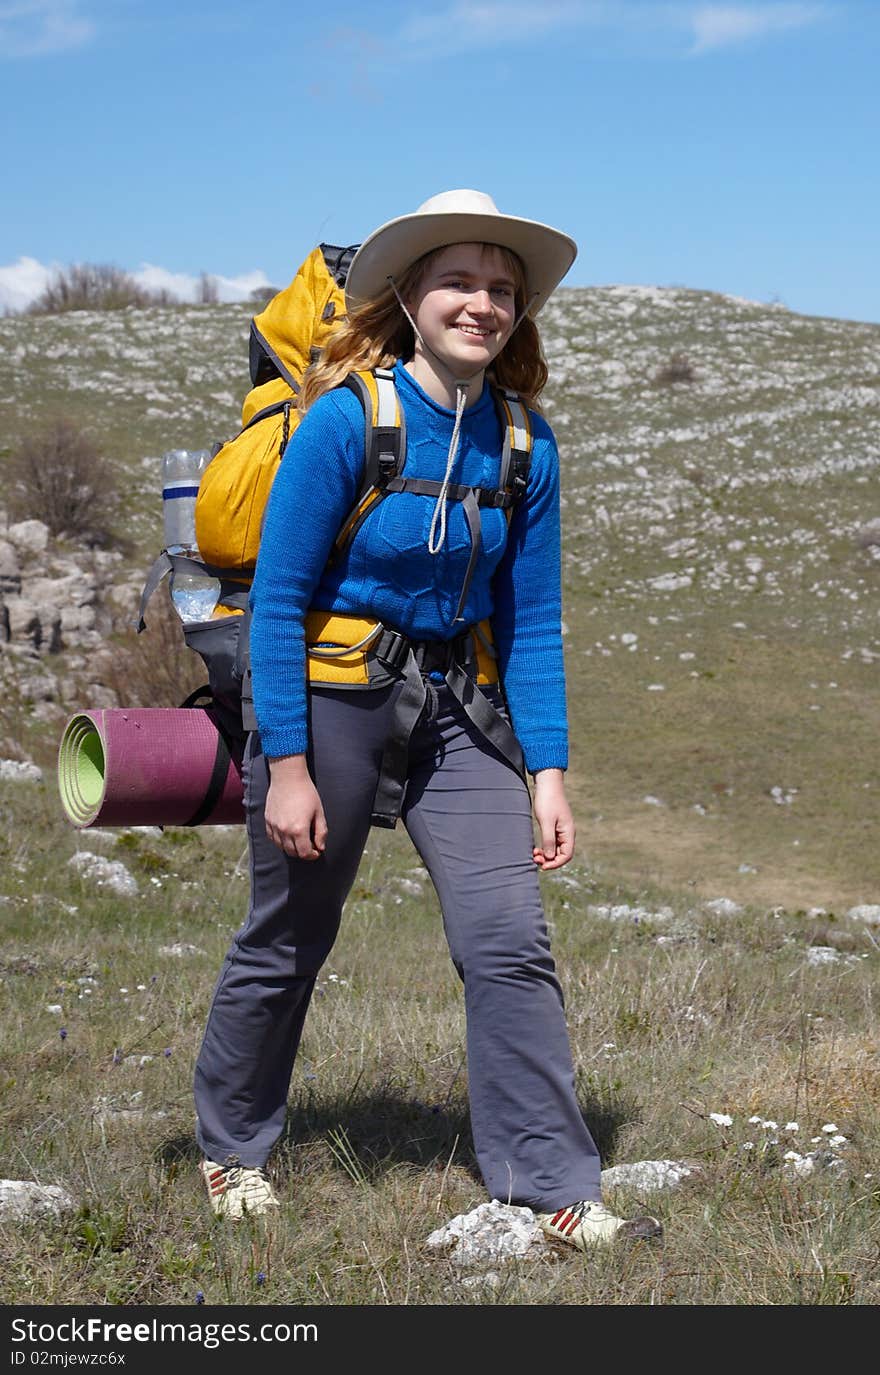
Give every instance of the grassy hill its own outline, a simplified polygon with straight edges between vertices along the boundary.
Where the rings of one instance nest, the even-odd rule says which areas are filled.
[[[565,591],[574,791],[581,823],[582,851],[607,872],[635,882],[687,885],[701,893],[796,906],[852,904],[880,897],[880,856],[873,799],[880,784],[874,764],[880,541],[865,528],[880,517],[880,327],[816,319],[705,292],[622,287],[559,292],[542,316],[551,376],[545,406],[559,438],[563,466]],[[248,310],[236,305],[0,319],[0,447],[53,411],[87,425],[124,472],[125,514],[120,520],[134,576],[149,563],[160,537],[159,456],[169,446],[201,447],[235,432],[247,377]]]

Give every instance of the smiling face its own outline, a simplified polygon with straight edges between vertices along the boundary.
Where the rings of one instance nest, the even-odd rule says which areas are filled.
[[[472,377],[491,364],[509,339],[516,317],[516,289],[518,284],[507,254],[495,246],[475,243],[449,246],[434,255],[408,303],[419,331],[427,347],[457,377]],[[418,360],[421,351],[418,339],[415,353]],[[430,364],[429,355],[422,360]]]

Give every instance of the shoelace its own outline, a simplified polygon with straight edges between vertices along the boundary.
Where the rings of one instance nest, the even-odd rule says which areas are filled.
[[[241,1186],[252,1189],[258,1182],[269,1186],[268,1177],[263,1169],[259,1167],[248,1167],[240,1166],[233,1166],[221,1167],[224,1192],[229,1188],[236,1188]],[[257,1176],[256,1180],[247,1176]]]
[[[589,1213],[596,1209],[601,1212],[606,1211],[601,1203],[588,1200],[583,1200],[558,1211],[552,1218],[552,1225],[569,1237]]]

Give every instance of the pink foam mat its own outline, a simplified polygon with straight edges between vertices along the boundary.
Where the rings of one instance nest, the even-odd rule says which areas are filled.
[[[69,819],[77,826],[231,824],[244,823],[241,763],[236,750],[228,757],[214,720],[204,707],[182,709],[145,708],[97,709],[80,712],[68,721],[59,746],[58,777],[61,800]]]

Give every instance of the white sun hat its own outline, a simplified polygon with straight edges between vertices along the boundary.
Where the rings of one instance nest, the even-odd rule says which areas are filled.
[[[536,315],[574,262],[578,245],[567,235],[540,222],[500,213],[490,195],[474,190],[462,189],[443,192],[427,200],[416,212],[390,220],[364,240],[351,262],[345,288],[347,308],[353,309],[379,296],[388,284],[389,277],[396,280],[410,264],[432,250],[456,244],[473,242],[495,244],[514,252],[524,265],[529,314]]]

